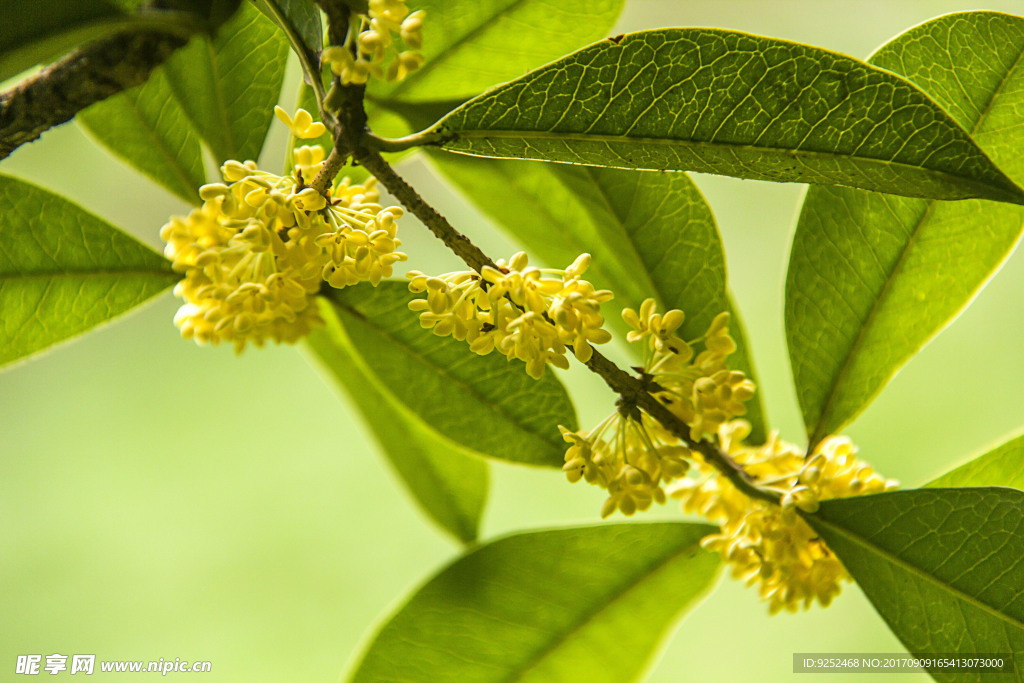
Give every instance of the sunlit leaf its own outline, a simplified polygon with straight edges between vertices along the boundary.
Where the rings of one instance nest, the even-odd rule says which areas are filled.
[[[448,337],[438,337],[420,327],[417,314],[406,307],[412,296],[403,282],[383,282],[376,289],[366,285],[330,291],[327,296],[337,307],[339,318],[350,341],[382,386],[407,408],[419,416],[436,431],[460,445],[484,455],[527,464],[560,467],[564,462],[565,445],[558,429],[559,424],[575,429],[576,420],[571,401],[549,367],[541,381],[529,378],[521,361],[508,362],[498,353],[480,357],[469,351],[467,344]]]
[[[318,7],[312,0],[250,0],[254,5],[284,31],[295,49],[301,48],[311,55],[318,55],[323,45],[323,28]]]
[[[825,501],[816,515],[807,515],[807,520],[839,558],[895,634],[913,654],[1011,653],[1024,651],[1024,492],[1015,489],[993,488],[924,489]],[[946,669],[931,673],[939,681],[976,680]]]
[[[588,165],[657,170],[691,170],[763,180],[845,185],[906,195],[951,199],[977,196],[1024,204],[1024,192],[998,170],[957,123],[923,92],[900,77],[851,58],[801,44],[718,29],[658,29],[604,40],[475,98],[439,121],[432,130],[441,148],[470,155],[536,159]]]
[[[338,382],[360,413],[394,468],[423,509],[443,528],[461,541],[468,542],[475,540],[487,494],[488,476],[486,463],[440,435],[409,410],[404,408],[375,381],[372,372],[352,346],[331,305],[325,300],[321,300],[320,311],[326,322],[326,328],[315,330],[307,342],[320,364]]]
[[[174,194],[192,203],[198,203],[198,189],[205,181],[201,147],[192,125],[174,96],[161,68],[157,68],[143,85],[97,103],[77,115],[77,119],[93,136],[114,153]]]
[[[701,193],[686,174],[640,173],[615,169],[549,164],[525,161],[481,159],[454,155],[432,154],[436,166],[463,191],[465,195],[507,231],[525,244],[529,253],[552,267],[566,267],[581,253],[590,253],[594,259],[585,277],[598,287],[613,290],[616,298],[602,307],[608,324],[624,335],[620,311],[627,306],[637,310],[644,299],[654,296],[662,311],[678,307],[686,316],[681,334],[687,339],[701,338],[715,315],[730,309],[735,317],[730,329],[740,348],[730,359],[732,365],[756,379],[743,336],[742,323],[727,292],[725,261],[715,219]],[[754,425],[753,439],[758,442],[764,434],[764,422],[759,397],[749,401],[747,418]]]
[[[401,81],[393,84],[378,80],[370,84],[368,91],[372,99],[382,98],[409,101],[435,100],[440,93],[446,98],[464,98],[473,96],[493,85],[509,80],[577,48],[607,35],[621,10],[624,0],[479,0],[475,2],[453,2],[449,0],[417,0],[413,9],[426,11],[426,17],[422,28],[424,66]]]
[[[63,198],[35,186],[7,176],[0,176],[0,203],[4,208],[0,218],[0,346],[0,366],[37,352],[88,330],[135,307],[171,286],[179,279],[164,258],[136,240]]]
[[[1024,435],[1012,439],[928,483],[927,487],[1003,486],[1024,489]]]
[[[807,193],[794,240],[786,288],[786,328],[797,393],[812,443],[839,430],[855,417],[921,347],[948,325],[972,300],[1008,257],[1021,236],[1024,208],[974,200],[954,203],[899,198],[840,188],[813,188]],[[935,97],[1011,177],[1024,180],[1024,126],[1020,125],[1024,102],[1024,19],[990,12],[973,12],[945,16],[914,28],[880,49],[871,62],[905,75]]]
[[[431,579],[385,624],[367,650],[352,677],[352,681],[449,681],[472,682],[507,681],[619,683],[636,679],[679,614],[692,607],[713,583],[719,563],[717,556],[701,548],[698,541],[716,528],[697,524],[667,523],[659,524],[619,524],[526,533],[499,539],[471,551]]]
[[[198,37],[170,58],[165,67],[171,87],[201,136],[220,163],[228,159],[245,160],[258,160],[281,90],[288,51],[288,41],[276,25],[249,3],[244,3],[233,17],[219,29],[213,42],[204,37]]]

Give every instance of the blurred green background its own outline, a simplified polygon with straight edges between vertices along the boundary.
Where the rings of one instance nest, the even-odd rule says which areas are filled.
[[[96,654],[99,660],[210,660],[209,681],[337,681],[383,616],[460,549],[418,512],[349,406],[294,347],[276,347],[235,357],[229,348],[200,348],[179,338],[170,320],[179,304],[168,292],[143,309],[47,354],[0,373],[0,680],[12,677],[17,654]],[[1017,254],[964,315],[916,358],[848,431],[863,453],[885,475],[915,486],[1011,435],[1024,425],[1024,298],[1024,257]],[[894,652],[903,650],[854,585],[830,609],[770,617],[754,591],[726,579],[681,625],[651,670],[652,680],[790,680],[793,652]],[[803,187],[698,176],[723,233],[733,289],[745,316],[772,424],[793,442],[803,433],[790,378],[781,311],[786,255]],[[617,31],[674,25],[719,26],[799,40],[863,58],[894,35],[935,15],[972,7],[966,0],[669,2],[630,0]],[[61,192],[156,247],[159,226],[187,207],[99,150],[74,124],[47,133],[0,164],[0,170]],[[495,464],[483,538],[529,528],[597,522],[602,493],[590,486],[570,486],[559,472]],[[508,256],[515,248],[415,158],[401,167],[423,194],[491,253]],[[611,395],[585,373],[570,372],[567,381],[579,397],[581,424],[590,424],[611,410]],[[413,268],[429,271],[448,258],[411,219],[401,234]],[[279,169],[285,133],[276,121],[262,165]],[[643,516],[647,519],[680,517],[672,504]],[[1022,2],[989,2],[986,8],[1021,12]]]

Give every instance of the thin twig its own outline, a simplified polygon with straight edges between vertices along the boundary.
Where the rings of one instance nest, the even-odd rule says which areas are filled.
[[[343,86],[336,80],[335,87],[341,88],[345,101],[332,132],[335,142],[335,153],[343,152],[365,168],[408,210],[414,215],[455,254],[473,270],[479,272],[486,266],[497,268],[493,261],[416,192],[379,154],[382,140],[366,131],[366,115],[363,102],[365,89],[361,86]],[[625,372],[595,349],[586,366],[603,379],[608,386],[625,400],[641,408],[692,449],[700,453],[706,461],[747,496],[775,504],[780,502],[780,493],[761,487],[727,454],[710,442],[691,438],[689,426],[675,415],[650,392],[641,380]],[[328,7],[339,0],[316,0],[326,12]]]
[[[692,449],[700,453],[707,462],[725,476],[733,485],[747,496],[778,505],[781,496],[773,490],[762,488],[727,454],[708,441],[691,439],[689,426],[676,416],[650,393],[639,379],[625,372],[595,349],[590,360],[584,364],[604,380],[611,389],[646,412]],[[486,265],[494,267],[493,262],[467,238],[456,230],[445,218],[428,204],[378,154],[364,149],[356,149],[356,158],[411,212],[471,268],[478,272]]]
[[[348,155],[335,146],[322,168],[310,184],[310,186],[326,197],[328,191],[331,187],[335,178],[348,159]]]
[[[498,269],[493,261],[464,235],[456,230],[447,219],[425,201],[377,152],[362,149],[357,151],[356,160],[378,179],[381,184],[453,252],[471,268],[478,272],[487,266]]]

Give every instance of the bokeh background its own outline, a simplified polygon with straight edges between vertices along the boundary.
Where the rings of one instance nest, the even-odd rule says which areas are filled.
[[[460,550],[418,512],[345,398],[320,377],[300,348],[276,347],[235,357],[229,348],[200,348],[179,338],[170,320],[179,303],[168,293],[122,319],[0,374],[0,680],[12,677],[17,654],[96,654],[98,659],[210,660],[209,681],[337,681],[387,612]],[[1014,434],[1024,423],[1024,299],[1024,257],[1018,253],[965,313],[907,367],[849,430],[864,456],[886,475],[915,486]],[[652,680],[790,680],[793,652],[897,652],[903,649],[854,585],[830,609],[770,617],[754,592],[726,579],[680,625],[650,669]],[[803,188],[698,175],[724,237],[732,287],[743,311],[772,424],[789,440],[800,441],[803,431],[789,373],[781,310],[787,251]],[[664,1],[630,0],[616,31],[671,25],[720,26],[803,41],[861,57],[908,27],[942,13],[972,8],[970,0],[774,0]],[[103,152],[74,125],[66,125],[14,153],[0,170],[56,190],[156,247],[159,226],[187,207]],[[522,529],[597,522],[602,493],[591,487],[569,485],[558,472],[498,464],[492,467],[492,492],[482,529],[484,539]],[[416,158],[401,167],[426,197],[491,253],[508,255],[516,248]],[[592,423],[611,410],[611,396],[586,373],[569,372],[566,380],[579,399],[580,424]],[[411,267],[428,271],[450,260],[411,219],[402,232]],[[262,166],[280,168],[285,131],[276,121]],[[1024,2],[992,1],[986,8],[1024,13]],[[645,519],[680,517],[672,503]],[[287,88],[282,103],[290,108],[293,90]]]

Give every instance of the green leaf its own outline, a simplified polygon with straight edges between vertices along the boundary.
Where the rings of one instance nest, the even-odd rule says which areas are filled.
[[[275,25],[249,3],[244,3],[233,17],[221,27],[213,41],[199,36],[168,60],[165,67],[171,87],[190,119],[219,162],[229,160],[258,160],[282,87],[288,50],[288,40]]]
[[[440,435],[394,399],[373,377],[372,372],[352,346],[331,304],[320,298],[320,312],[326,323],[325,328],[315,330],[308,340],[308,345],[321,365],[345,390],[394,468],[424,511],[444,529],[463,542],[470,542],[476,539],[488,489],[488,472],[486,463]]]
[[[392,83],[376,80],[367,88],[370,98],[415,101],[470,97],[497,83],[509,80],[607,34],[621,10],[624,0],[480,0],[476,2],[453,2],[449,0],[417,0],[413,9],[426,11],[426,17],[422,28],[424,66],[400,82]]]
[[[604,40],[477,97],[436,123],[430,134],[443,149],[477,156],[527,158],[578,164],[654,170],[691,170],[762,180],[846,185],[906,195],[951,199],[981,197],[1024,204],[1024,192],[1000,172],[955,121],[914,85],[891,73],[838,54],[800,44],[718,29],[659,29]]]
[[[323,28],[318,7],[310,0],[251,0],[254,6],[264,14],[284,32],[294,52],[298,55],[303,66],[304,72],[315,73],[323,43]]]
[[[179,12],[151,10],[129,15],[105,0],[76,0],[72,2],[5,2],[3,6],[3,20],[0,25],[0,82],[34,66],[49,62],[82,44],[125,31],[159,31],[182,36],[187,36],[203,27],[193,16]]]
[[[493,541],[462,556],[423,586],[380,630],[352,676],[352,681],[459,681],[463,683],[495,681],[578,681],[618,683],[636,679],[679,614],[692,606],[709,590],[717,574],[718,557],[700,547],[699,540],[717,528],[698,524],[664,523],[656,524],[616,524],[525,533]]]
[[[834,551],[884,619],[910,652],[918,654],[1024,653],[1024,491],[992,487],[902,491],[822,502],[820,512],[804,517]],[[931,674],[939,681],[969,680],[948,670]]]
[[[928,483],[927,487],[1003,486],[1024,489],[1024,434],[1006,442],[1001,445]]]
[[[594,259],[586,277],[598,287],[615,291],[615,300],[603,307],[609,325],[625,334],[620,312],[625,306],[637,309],[645,298],[654,297],[662,311],[677,307],[686,314],[682,332],[685,339],[701,338],[716,315],[727,309],[737,314],[727,292],[724,254],[714,217],[703,196],[686,174],[643,173],[595,167],[560,165],[514,160],[491,160],[435,153],[431,156],[442,173],[463,190],[463,194],[528,247],[529,253],[552,267],[567,267],[580,253],[589,252]],[[734,366],[755,378],[743,336],[742,324],[737,315],[730,328],[740,348],[731,358]],[[764,436],[763,410],[758,397],[747,404],[755,442]]]
[[[845,189],[812,188],[807,194],[794,238],[786,287],[786,327],[795,384],[812,444],[839,430],[861,412],[899,370],[918,351],[965,309],[1008,257],[1021,236],[1024,209],[978,201],[950,203],[892,197]],[[1013,178],[1024,179],[1024,128],[1019,125],[1024,99],[1024,19],[987,11],[944,16],[912,29],[879,50],[871,62],[906,75],[935,96]]]
[[[103,145],[137,169],[176,195],[193,204],[199,203],[198,188],[206,182],[199,140],[189,120],[173,95],[162,69],[158,67],[143,85],[97,103],[77,115],[77,120]]]
[[[0,176],[0,203],[4,208],[0,223],[0,306],[0,367],[77,335],[140,304],[174,284],[179,278],[164,258],[136,240],[63,198],[35,186],[7,176]]]
[[[295,37],[299,39],[303,47],[314,54],[319,54],[323,44],[323,30],[319,8],[310,0],[251,0],[254,5],[291,37]]]
[[[438,337],[420,327],[417,314],[406,307],[413,296],[403,282],[385,281],[375,288],[365,285],[330,291],[325,295],[337,306],[338,316],[353,345],[380,382],[397,400],[443,436],[479,454],[526,464],[562,467],[565,447],[557,425],[576,429],[575,412],[565,390],[549,369],[540,381],[529,378],[521,361],[508,362],[499,354],[476,356],[465,343],[449,337]]]

